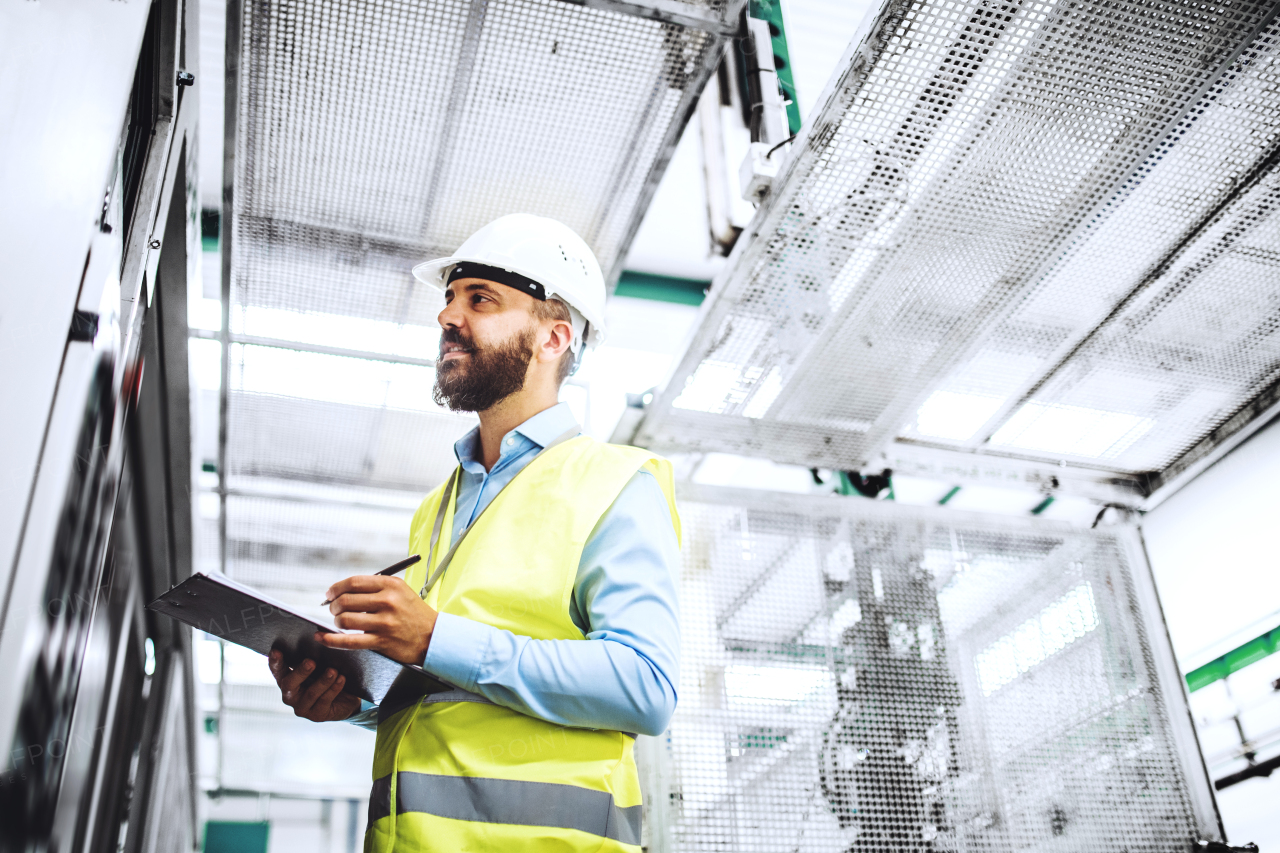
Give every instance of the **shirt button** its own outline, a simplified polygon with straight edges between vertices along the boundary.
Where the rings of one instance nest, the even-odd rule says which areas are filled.
[[[508,437],[506,440],[506,444],[509,446],[513,446],[515,442],[514,441],[514,437]]]

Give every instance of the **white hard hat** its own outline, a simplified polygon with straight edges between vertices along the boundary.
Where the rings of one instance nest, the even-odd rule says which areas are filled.
[[[417,264],[412,271],[416,279],[445,290],[450,272],[459,264],[473,263],[505,270],[542,285],[546,299],[554,296],[566,303],[575,313],[573,351],[578,352],[585,319],[587,346],[593,348],[604,340],[605,284],[599,264],[586,242],[567,226],[553,219],[522,213],[501,216],[475,232],[451,256]]]

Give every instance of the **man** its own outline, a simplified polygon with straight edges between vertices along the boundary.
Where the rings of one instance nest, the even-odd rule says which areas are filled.
[[[588,346],[601,340],[605,292],[599,265],[586,244],[566,226],[548,219],[520,214],[500,218],[473,235],[454,256],[416,266],[416,277],[446,290],[435,398],[452,409],[479,413],[480,426],[454,444],[460,468],[423,501],[411,524],[410,551],[423,557],[404,578],[356,575],[328,590],[336,625],[364,633],[316,635],[331,648],[375,649],[399,661],[418,665],[457,689],[425,696],[389,696],[378,709],[347,692],[332,669],[317,676],[310,660],[291,670],[274,654],[269,662],[285,702],[300,716],[316,721],[349,720],[378,729],[365,850],[490,850],[639,851],[641,798],[632,752],[635,733],[661,734],[675,708],[679,643],[675,579],[680,548],[670,463],[642,450],[602,444],[582,435],[566,405],[557,403],[559,387]]]

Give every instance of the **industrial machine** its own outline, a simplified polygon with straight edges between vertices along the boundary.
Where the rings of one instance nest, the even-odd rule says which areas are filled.
[[[689,486],[681,494],[685,541],[681,596],[684,642],[679,705],[666,738],[642,744],[649,850],[821,851],[984,850],[1187,850],[1200,839],[1221,839],[1219,820],[1138,532],[1129,524],[1087,530],[1041,519],[999,517],[876,501]]]
[[[0,84],[6,106],[3,248],[6,272],[6,402],[3,528],[0,538],[0,746],[0,851],[168,851],[192,849],[198,837],[190,634],[145,612],[143,604],[191,571],[191,523],[186,314],[188,273],[198,254],[194,77],[184,64],[192,59],[194,26],[182,3],[89,4],[56,18],[34,4],[4,10],[0,25],[7,70]]]

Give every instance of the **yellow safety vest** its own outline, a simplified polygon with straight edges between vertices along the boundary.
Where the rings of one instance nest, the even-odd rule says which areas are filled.
[[[397,701],[390,695],[380,708],[365,852],[370,853],[421,851],[640,851],[641,799],[631,736],[619,732],[559,726],[509,709],[462,690]],[[637,448],[609,445],[581,436],[547,449],[515,477],[474,524],[426,601],[438,610],[539,639],[586,640],[568,613],[582,549],[596,524],[637,470],[653,472],[668,500],[673,525],[679,538],[672,468],[667,461]],[[432,526],[441,501],[450,499],[433,563],[449,549],[455,503],[441,485],[424,499],[411,524],[410,552],[423,555],[404,580],[418,590],[435,567],[426,565]]]

